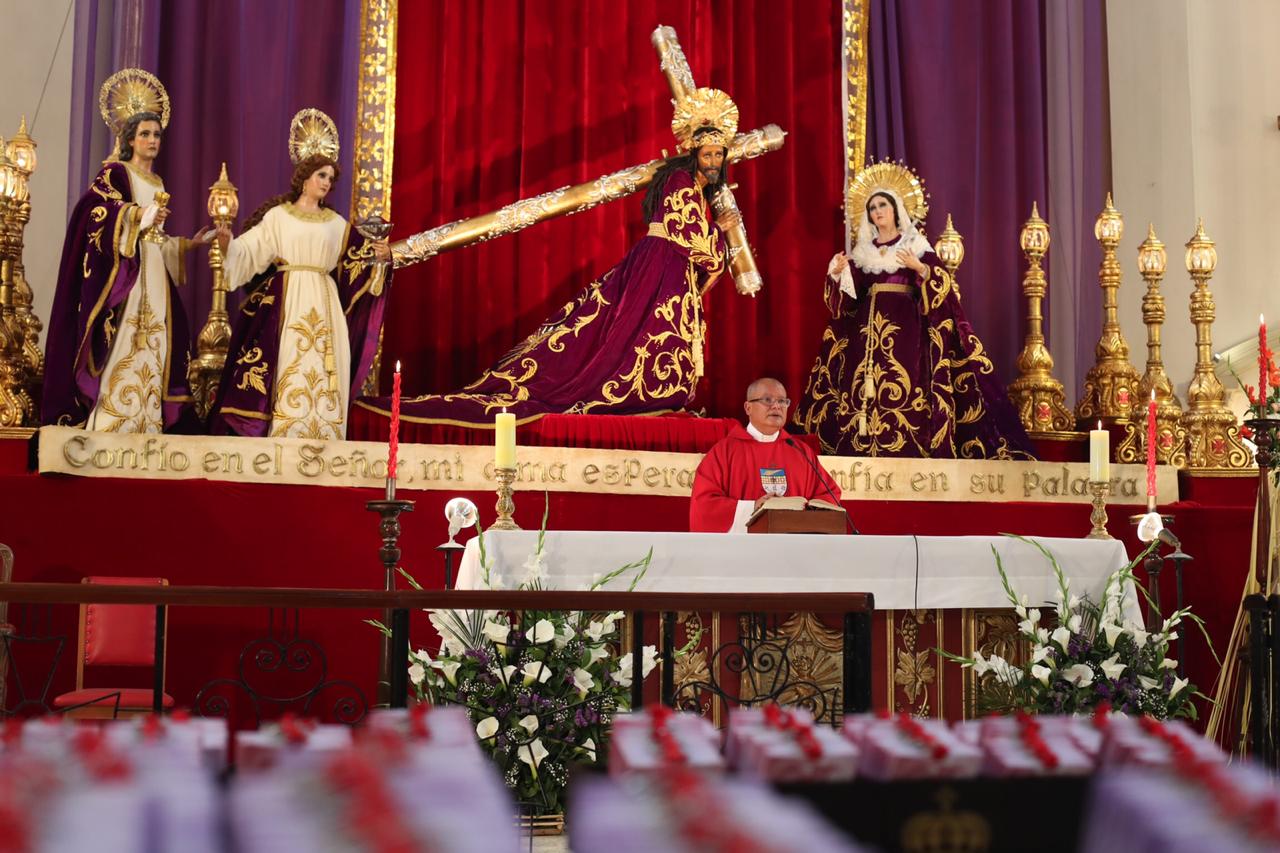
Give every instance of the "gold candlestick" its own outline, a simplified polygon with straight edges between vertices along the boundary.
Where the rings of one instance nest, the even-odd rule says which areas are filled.
[[[27,389],[27,367],[24,355],[25,331],[16,314],[14,300],[16,256],[18,252],[17,211],[25,199],[27,185],[20,170],[8,158],[4,141],[0,137],[0,428],[25,427],[35,420],[35,405]]]
[[[1153,225],[1149,225],[1148,236],[1138,248],[1138,269],[1147,285],[1142,304],[1143,321],[1147,328],[1148,357],[1145,372],[1138,386],[1138,399],[1134,417],[1127,427],[1126,434],[1117,449],[1117,460],[1126,463],[1145,462],[1147,433],[1145,418],[1138,416],[1154,391],[1157,405],[1156,422],[1156,458],[1159,463],[1186,467],[1186,434],[1180,423],[1182,408],[1163,365],[1161,351],[1161,330],[1165,317],[1164,299],[1160,291],[1160,284],[1167,268],[1167,255],[1164,244],[1156,237]]]
[[[1048,225],[1038,214],[1038,205],[1033,201],[1033,209],[1020,234],[1020,244],[1028,265],[1021,287],[1028,304],[1027,332],[1024,345],[1017,359],[1019,374],[1009,387],[1009,395],[1018,411],[1022,425],[1031,434],[1061,433],[1071,431],[1075,424],[1072,414],[1066,407],[1064,387],[1052,374],[1054,361],[1046,346],[1043,331],[1042,303],[1048,289],[1041,262],[1051,243]]]
[[[13,299],[16,316],[25,331],[24,352],[28,382],[27,389],[32,399],[38,399],[40,381],[43,373],[43,354],[39,342],[42,323],[32,310],[33,292],[25,277],[23,261],[25,227],[30,220],[31,208],[29,192],[29,180],[37,165],[36,143],[27,132],[27,124],[23,115],[17,134],[10,139],[6,148],[7,157],[16,170],[19,185],[15,195],[19,199],[14,210],[14,222],[16,243],[13,260]]]
[[[1099,273],[1099,284],[1103,291],[1104,321],[1101,336],[1095,350],[1095,365],[1088,372],[1076,411],[1077,421],[1092,426],[1098,419],[1110,425],[1129,421],[1136,403],[1137,373],[1129,361],[1129,348],[1123,336],[1118,318],[1117,292],[1121,282],[1121,269],[1116,257],[1116,249],[1123,234],[1123,218],[1113,205],[1108,192],[1104,209],[1095,223],[1095,237],[1102,246],[1103,258]]]
[[[224,273],[224,256],[216,237],[210,244],[208,261],[213,273],[212,301],[208,318],[197,339],[195,356],[188,366],[188,377],[198,416],[203,420],[208,417],[225,364],[231,333],[227,304],[228,287]],[[228,226],[238,213],[238,195],[236,187],[229,181],[225,161],[218,180],[210,187],[207,210],[216,226]],[[394,495],[389,495],[387,500],[392,500]]]
[[[1197,355],[1193,378],[1188,391],[1188,411],[1182,415],[1181,424],[1187,435],[1187,465],[1192,470],[1236,470],[1250,467],[1252,462],[1239,437],[1239,426],[1235,417],[1225,404],[1225,392],[1215,373],[1213,365],[1211,329],[1215,316],[1215,304],[1207,283],[1216,268],[1217,255],[1214,243],[1204,232],[1202,220],[1198,220],[1196,232],[1186,246],[1185,265],[1195,284],[1190,301],[1190,317],[1195,326]]]
[[[516,478],[516,468],[499,467],[494,470],[497,483],[497,494],[498,498],[495,507],[498,516],[494,523],[490,526],[489,530],[517,530],[521,529],[512,518],[515,507],[513,496],[513,484]]]
[[[1108,517],[1106,510],[1106,497],[1110,490],[1110,482],[1096,482],[1090,481],[1088,486],[1092,499],[1092,509],[1090,517],[1092,528],[1086,538],[1091,539],[1107,540],[1112,539],[1106,528]]]

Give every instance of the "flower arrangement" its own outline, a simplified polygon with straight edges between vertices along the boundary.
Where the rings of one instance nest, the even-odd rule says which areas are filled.
[[[419,702],[457,704],[467,709],[483,749],[496,761],[518,801],[536,815],[561,813],[568,766],[575,762],[595,763],[606,754],[612,719],[617,712],[630,710],[633,675],[633,653],[616,654],[622,611],[598,614],[561,611],[484,611],[435,610],[428,616],[442,642],[435,657],[423,648],[410,653],[409,680]],[[519,589],[541,589],[545,574],[545,512],[535,551],[526,561]],[[629,592],[645,575],[653,550],[644,557],[593,580],[591,591],[630,575]],[[479,530],[481,577],[487,589],[499,588]],[[641,678],[647,677],[656,666],[657,649],[650,645],[641,649]],[[409,574],[401,572],[415,588],[421,588]]]
[[[1150,631],[1126,614],[1122,605],[1126,589],[1135,588],[1147,595],[1134,578],[1133,569],[1158,543],[1154,542],[1134,560],[1108,577],[1100,604],[1072,594],[1068,580],[1052,554],[1037,541],[1015,536],[1039,549],[1053,568],[1057,584],[1054,596],[1059,623],[1054,627],[1044,624],[1044,614],[1013,590],[998,553],[993,550],[1004,590],[1019,619],[1017,636],[1030,648],[1026,662],[1017,665],[997,655],[964,657],[939,650],[942,655],[990,679],[979,697],[978,710],[983,713],[1032,713],[1085,714],[1104,704],[1124,713],[1147,714],[1158,719],[1198,716],[1192,696],[1204,698],[1188,680],[1177,675],[1177,661],[1168,656],[1170,648],[1184,622],[1194,623],[1204,632],[1203,622],[1184,607],[1165,618],[1159,630]]]

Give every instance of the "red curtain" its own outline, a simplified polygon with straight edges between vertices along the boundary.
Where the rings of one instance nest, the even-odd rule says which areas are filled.
[[[698,85],[725,89],[739,106],[743,131],[775,122],[789,133],[783,149],[729,170],[766,286],[755,300],[738,295],[726,279],[709,294],[707,379],[694,406],[716,416],[740,416],[744,386],[760,374],[778,375],[794,396],[801,391],[826,321],[820,297],[829,255],[842,246],[842,149],[839,4],[772,0],[614,0],[610,2],[551,2],[547,0],[443,0],[400,5],[392,210],[396,238],[606,174],[673,151],[671,94],[648,36],[659,24],[675,27]],[[596,277],[614,265],[643,231],[639,194],[577,215],[536,225],[519,234],[444,255],[397,273],[386,322],[383,366],[403,360],[406,394],[448,392],[470,381]]]

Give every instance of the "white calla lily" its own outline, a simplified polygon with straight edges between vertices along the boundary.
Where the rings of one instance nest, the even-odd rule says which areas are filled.
[[[1113,680],[1118,679],[1123,672],[1127,667],[1126,664],[1118,660],[1118,653],[1101,662],[1100,666],[1104,674],[1108,679]]]
[[[416,662],[408,667],[408,676],[411,683],[415,686],[421,685],[426,676],[426,670],[421,663]]]
[[[499,722],[495,717],[489,716],[479,722],[476,726],[476,732],[481,741],[487,740],[495,736],[499,729]]]
[[[576,668],[573,673],[573,680],[575,689],[579,692],[580,696],[585,696],[596,684],[595,680],[591,673],[585,669],[580,668]]]
[[[1114,648],[1119,637],[1125,630],[1122,626],[1115,624],[1103,624],[1102,630],[1106,638],[1107,643],[1110,647]]]
[[[534,626],[526,631],[525,635],[529,642],[536,645],[546,643],[551,641],[555,638],[556,632],[554,624],[546,619],[540,619]]]
[[[510,632],[509,626],[502,623],[490,620],[486,620],[483,626],[482,630],[485,637],[492,642],[498,645],[505,645],[508,640]]]
[[[524,677],[524,682],[525,686],[531,685],[536,681],[540,683],[544,683],[549,680],[552,674],[552,670],[545,662],[539,661],[530,661],[523,666],[521,670]]]
[[[1182,690],[1187,687],[1189,683],[1189,679],[1175,677],[1174,681],[1170,689],[1169,697],[1172,698],[1178,694]]]
[[[1062,670],[1060,674],[1064,679],[1078,687],[1087,687],[1094,681],[1094,671],[1086,664],[1081,663],[1073,665]]]
[[[1147,690],[1155,690],[1159,685],[1158,681],[1147,676],[1139,675],[1138,680],[1142,687]]]
[[[539,728],[539,719],[534,715],[530,714],[518,721],[518,725],[531,735]]]
[[[1066,627],[1060,626],[1050,634],[1052,640],[1060,646],[1066,652],[1070,639],[1071,633]]]
[[[1043,685],[1048,686],[1049,680],[1052,670],[1048,667],[1041,665],[1035,665],[1031,667],[1031,675],[1042,683]]]
[[[596,747],[592,738],[588,738],[581,743],[580,747],[587,757],[589,761],[594,762],[596,761]]]
[[[550,753],[542,743],[541,739],[537,738],[529,744],[519,747],[517,753],[519,760],[525,763],[531,768],[533,777],[537,779],[537,768]]]

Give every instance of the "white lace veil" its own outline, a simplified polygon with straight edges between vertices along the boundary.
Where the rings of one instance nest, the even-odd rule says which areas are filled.
[[[891,250],[882,255],[879,248],[873,244],[879,232],[864,209],[861,216],[857,239],[850,260],[866,273],[890,273],[898,271],[903,265],[897,260],[896,249],[906,248],[918,257],[933,248],[911,219],[902,200],[897,193],[889,189],[878,189],[871,196],[882,192],[890,197],[893,201],[899,225],[900,237]]]

